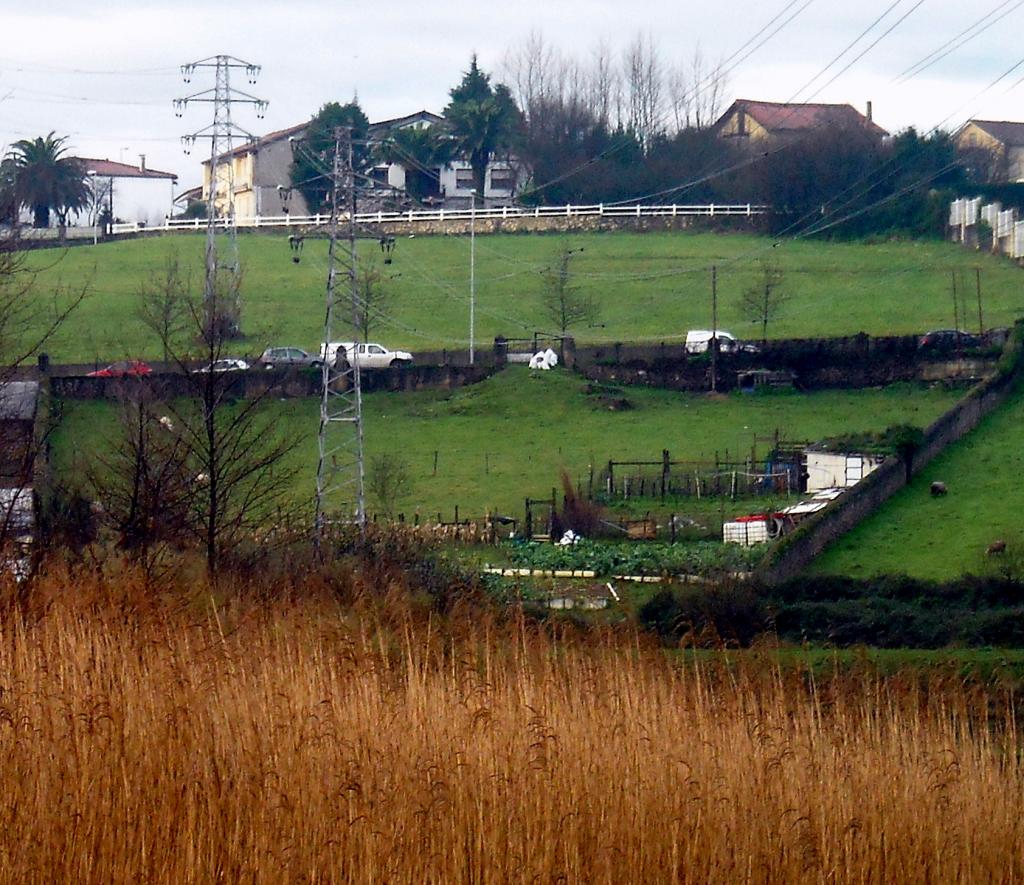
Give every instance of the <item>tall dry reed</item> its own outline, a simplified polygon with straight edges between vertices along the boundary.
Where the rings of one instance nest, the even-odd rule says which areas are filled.
[[[201,587],[157,596],[130,582],[55,575],[25,598],[5,606],[0,631],[0,880],[7,882],[607,882],[878,882],[1012,881],[1024,879],[1024,783],[1012,703],[954,681],[843,676],[818,683],[754,663],[734,668],[681,665],[638,639],[603,637],[557,638],[529,626],[458,612],[441,621],[397,598],[346,603],[315,589],[274,601],[223,590],[215,598]]]

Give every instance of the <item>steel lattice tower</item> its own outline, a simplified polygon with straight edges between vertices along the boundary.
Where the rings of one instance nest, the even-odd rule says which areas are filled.
[[[334,148],[330,172],[331,200],[324,330],[321,402],[319,423],[315,529],[318,540],[329,521],[354,522],[363,530],[365,526],[365,502],[361,378],[358,358],[347,359],[344,349],[338,349],[335,359],[330,358],[335,308],[345,306],[346,295],[355,320],[359,302],[357,279],[356,228],[356,190],[351,129],[336,128],[334,132]],[[340,237],[340,208],[345,205],[345,235]],[[339,263],[347,291],[343,287],[340,299],[337,284]],[[339,239],[344,245],[339,250]]]
[[[181,117],[190,102],[209,103],[213,105],[213,123],[196,132],[182,137],[185,152],[189,154],[197,139],[210,139],[210,173],[208,193],[205,264],[204,307],[208,323],[219,322],[225,326],[217,332],[232,336],[240,334],[241,307],[239,290],[240,278],[235,210],[233,164],[230,154],[235,138],[254,143],[255,136],[235,124],[232,118],[232,104],[252,104],[259,119],[264,116],[268,102],[233,88],[230,81],[232,70],[243,70],[250,83],[255,83],[261,67],[231,56],[219,55],[181,66],[184,82],[189,83],[197,70],[211,67],[215,73],[215,87],[173,101],[176,115]]]

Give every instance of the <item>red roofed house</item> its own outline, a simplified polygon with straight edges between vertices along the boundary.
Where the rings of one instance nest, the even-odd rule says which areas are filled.
[[[863,129],[881,139],[890,134],[874,123],[871,117],[871,103],[867,107],[867,115],[862,114],[849,104],[796,103],[791,104],[737,99],[713,126],[719,137],[735,140],[740,143],[759,144],[792,138],[815,131],[829,128],[845,130]]]
[[[93,191],[96,196],[96,205],[89,208],[89,214],[106,220],[115,219],[120,215],[133,221],[154,221],[162,219],[155,214],[155,207],[161,205],[170,208],[173,188],[178,178],[177,174],[148,168],[145,161],[145,155],[140,155],[140,162],[136,165],[99,158],[77,157],[77,161],[93,184]],[[148,182],[163,181],[170,183],[171,193],[164,199],[155,194]]]

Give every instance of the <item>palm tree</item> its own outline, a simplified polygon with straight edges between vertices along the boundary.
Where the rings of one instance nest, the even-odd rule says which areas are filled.
[[[85,170],[78,159],[66,156],[66,136],[57,138],[52,130],[47,136],[17,141],[6,158],[13,163],[15,176],[14,189],[18,205],[30,208],[33,213],[33,227],[47,229],[51,210],[55,212],[62,230],[66,225],[68,213],[88,207],[90,194]]]
[[[468,160],[472,170],[476,204],[482,205],[487,165],[495,154],[509,148],[520,125],[521,115],[507,86],[501,84],[492,88],[489,75],[480,71],[474,54],[469,70],[464,75],[460,84],[450,91],[451,100],[444,114],[457,153]]]

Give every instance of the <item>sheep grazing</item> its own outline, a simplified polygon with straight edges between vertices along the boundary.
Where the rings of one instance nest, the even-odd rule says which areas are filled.
[[[1007,542],[1004,540],[996,540],[989,544],[986,550],[986,555],[991,556],[1000,555],[1006,552],[1007,546]]]
[[[948,491],[945,482],[935,481],[931,483],[930,492],[933,497],[937,497],[946,495]]]

